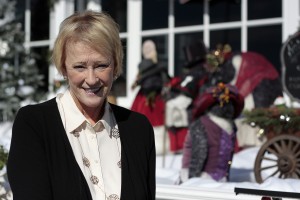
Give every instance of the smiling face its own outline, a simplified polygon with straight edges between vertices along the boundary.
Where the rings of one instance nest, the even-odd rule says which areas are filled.
[[[75,42],[71,42],[67,43],[65,51],[66,55],[65,62],[65,68],[63,74],[67,77],[71,94],[79,109],[81,110],[91,118],[95,120],[98,118],[103,104],[111,89],[113,81],[114,64],[112,61],[111,57],[105,55],[101,53],[96,51],[86,44],[82,42],[79,41]]]

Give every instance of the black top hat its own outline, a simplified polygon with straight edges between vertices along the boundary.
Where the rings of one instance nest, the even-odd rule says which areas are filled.
[[[186,46],[184,47],[183,48],[185,54],[186,60],[186,64],[183,66],[186,68],[191,68],[197,64],[205,61],[206,60],[207,50],[205,45],[203,41],[198,41],[194,43]]]

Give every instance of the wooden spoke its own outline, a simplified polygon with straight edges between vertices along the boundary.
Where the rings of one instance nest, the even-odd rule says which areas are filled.
[[[277,156],[277,158],[279,154],[271,147],[270,147],[266,149],[268,150],[267,151]]]
[[[268,166],[266,167],[262,167],[260,170],[260,171],[270,169],[276,167],[278,167],[277,164],[275,165]]]
[[[297,144],[292,148],[292,152],[294,153],[300,150],[299,149],[300,144],[299,143]]]
[[[262,160],[265,160],[277,162],[278,159],[275,159],[267,157],[262,157]]]
[[[276,175],[278,173],[279,173],[279,170],[277,170],[265,178],[265,180]],[[279,176],[280,176],[281,175],[279,175]]]
[[[293,146],[293,144],[294,142],[290,140],[288,142],[287,149],[292,150]]]
[[[287,146],[285,140],[281,140],[280,142],[281,150],[280,148],[281,152],[285,152],[287,150]]]

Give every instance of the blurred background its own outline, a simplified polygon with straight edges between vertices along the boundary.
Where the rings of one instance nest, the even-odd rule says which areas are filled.
[[[114,103],[130,109],[133,102],[138,92],[139,88],[132,89],[132,84],[135,82],[139,64],[143,59],[142,44],[149,39],[156,44],[157,59],[161,65],[165,66],[170,77],[179,77],[185,73],[185,68],[190,60],[187,59],[185,48],[200,41],[203,42],[208,51],[215,49],[220,44],[229,44],[232,52],[255,52],[262,55],[274,66],[280,77],[283,73],[281,54],[282,48],[286,41],[294,34],[299,31],[300,13],[300,0],[295,0],[0,0],[0,128],[1,138],[0,143],[5,149],[9,149],[12,122],[17,111],[21,106],[46,100],[53,97],[66,88],[65,80],[58,73],[50,60],[51,52],[61,21],[76,11],[89,9],[107,12],[116,20],[120,27],[120,35],[124,47],[123,74],[115,81],[112,91]],[[164,156],[167,152],[161,152],[158,156],[158,165],[168,166],[178,158],[177,152],[166,158]],[[175,174],[172,178],[166,177],[173,170],[169,169],[158,174],[162,180],[176,182],[180,165],[180,160],[175,167]],[[258,148],[265,141],[260,141],[256,144],[257,135],[255,129],[253,145],[256,150],[252,159],[256,156]],[[166,142],[165,132],[158,140],[163,146]],[[247,171],[253,172],[253,161],[249,161],[251,166]],[[234,198],[231,190],[228,199]],[[250,179],[243,179],[238,181],[250,181]],[[236,160],[233,166],[238,166]],[[233,175],[238,177],[240,172]],[[248,130],[244,129],[248,135]]]
[[[31,58],[28,62],[34,62],[37,72],[31,72],[41,75],[39,84],[34,86],[35,98],[43,98],[47,95],[54,93],[61,87],[63,81],[49,61],[49,55],[61,21],[75,11],[89,9],[107,11],[119,23],[125,54],[123,75],[117,80],[113,89],[118,104],[129,108],[135,96],[137,91],[130,88],[137,73],[137,67],[142,58],[141,48],[143,41],[150,39],[155,42],[158,54],[158,60],[166,65],[171,76],[177,76],[181,74],[185,59],[183,47],[197,40],[202,40],[208,49],[213,48],[219,43],[231,45],[233,51],[254,51],[262,54],[275,66],[280,74],[281,69],[280,56],[280,49],[285,40],[299,28],[299,0],[181,0],[46,0],[0,0],[1,11],[0,16],[1,37],[0,44],[2,49],[0,65],[3,78],[5,69],[9,68],[16,75],[25,68],[21,64],[20,58],[12,58],[14,64],[5,65],[3,58],[9,57],[9,52],[13,51],[26,52],[17,48],[5,48],[6,43],[16,46],[17,40],[12,39],[14,31],[6,22],[14,18],[14,26],[22,31],[18,36],[19,43],[24,44],[24,48]],[[5,94],[11,97],[14,89],[8,89],[4,82],[8,81],[1,78],[1,87],[5,86],[6,90]],[[18,87],[26,85],[27,78],[20,79],[14,78],[18,83]],[[30,87],[23,95],[31,92]],[[26,77],[33,77],[26,73]],[[38,80],[29,80],[33,83]],[[1,106],[0,111],[5,108]],[[7,34],[6,39],[3,34]],[[14,40],[14,43],[8,42]],[[3,120],[3,114],[0,118]]]

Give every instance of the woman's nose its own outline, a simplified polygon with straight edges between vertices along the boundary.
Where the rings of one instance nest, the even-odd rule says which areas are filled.
[[[86,77],[86,82],[91,85],[97,83],[99,80],[99,78],[98,78],[96,73],[94,69],[88,69]]]

